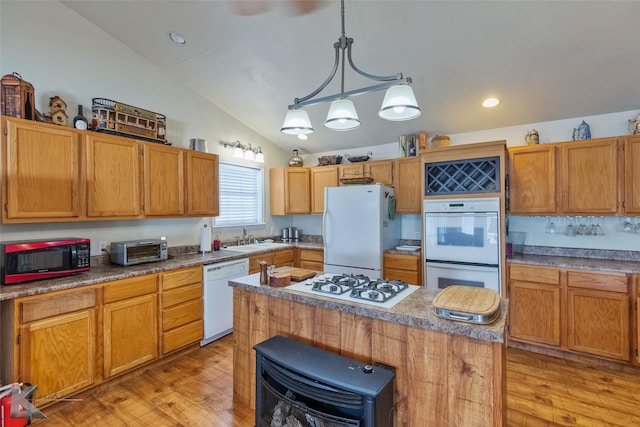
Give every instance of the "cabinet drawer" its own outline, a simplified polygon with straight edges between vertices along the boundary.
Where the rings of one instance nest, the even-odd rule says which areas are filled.
[[[274,252],[274,263],[276,266],[293,265],[294,257],[294,249],[288,249],[284,250]]]
[[[324,267],[324,266],[323,262],[318,262],[302,260],[299,267],[305,269],[313,270],[314,271],[323,271]]]
[[[203,322],[198,321],[177,328],[163,334],[163,354],[165,354],[190,344],[197,342],[203,338]]]
[[[104,286],[103,290],[104,304],[157,292],[157,282],[158,276],[154,274],[135,278],[121,280],[112,282]]]
[[[324,259],[324,254],[323,250],[300,249],[300,255],[299,257],[301,261],[312,261],[320,263],[323,263]]]
[[[192,300],[198,299],[199,300],[202,296],[202,283],[195,284],[186,286],[166,292],[162,292],[162,307],[163,309]]]
[[[560,281],[560,270],[553,268],[539,267],[535,266],[515,265],[511,265],[509,269],[509,278],[513,280],[559,285]]]
[[[626,274],[605,274],[589,272],[569,271],[567,273],[567,286],[574,288],[593,289],[624,293],[628,293],[628,282]]]
[[[20,302],[20,313],[21,311],[20,323],[27,323],[33,321],[76,311],[96,306],[96,292],[95,288],[91,288],[70,292],[61,293],[56,295],[48,295]]]
[[[422,257],[410,255],[384,254],[383,258],[385,267],[389,267],[396,270],[404,270],[419,271],[419,263]]]
[[[384,268],[384,279],[393,280],[398,280],[406,282],[410,284],[416,285],[420,285],[421,283],[418,272],[416,271],[402,270],[391,268]]]
[[[173,307],[163,311],[162,318],[162,328],[164,332],[186,324],[198,321],[202,321],[203,317],[203,308],[202,301],[199,299]]]
[[[184,269],[163,274],[162,287],[163,290],[168,290],[190,284],[202,282],[203,278],[202,267],[193,267],[195,268]]]

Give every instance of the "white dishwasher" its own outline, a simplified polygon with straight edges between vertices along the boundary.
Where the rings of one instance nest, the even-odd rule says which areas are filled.
[[[228,281],[232,279],[247,275],[249,271],[249,260],[246,258],[237,260],[223,262],[204,266],[203,271],[204,292],[203,293],[204,315],[204,337],[199,345],[203,346],[232,332],[233,324],[233,289],[228,285]]]

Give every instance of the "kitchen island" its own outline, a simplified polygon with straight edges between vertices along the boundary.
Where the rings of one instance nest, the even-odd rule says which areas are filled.
[[[381,363],[395,368],[395,426],[450,426],[481,427],[506,425],[503,404],[505,381],[505,325],[507,314],[507,301],[502,299],[500,318],[490,325],[474,325],[441,319],[433,314],[432,302],[438,291],[420,288],[391,308],[384,308],[281,288],[259,285],[259,273],[229,281],[234,290],[234,401],[255,408],[255,357],[253,346],[277,334],[324,349],[367,364]]]

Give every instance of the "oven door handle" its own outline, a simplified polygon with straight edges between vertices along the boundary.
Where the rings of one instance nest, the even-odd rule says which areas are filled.
[[[483,267],[490,268],[494,269],[500,266],[497,264],[491,264],[479,263],[467,262],[451,261],[432,259],[427,259],[424,260],[428,264],[437,264],[443,268],[452,268],[453,266],[472,267]]]

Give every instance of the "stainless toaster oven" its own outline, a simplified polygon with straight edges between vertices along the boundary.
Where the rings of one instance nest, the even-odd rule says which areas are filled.
[[[152,262],[163,261],[168,258],[168,248],[166,240],[154,239],[149,240],[137,240],[114,242],[111,243],[111,250],[110,257],[111,263],[126,266]]]

